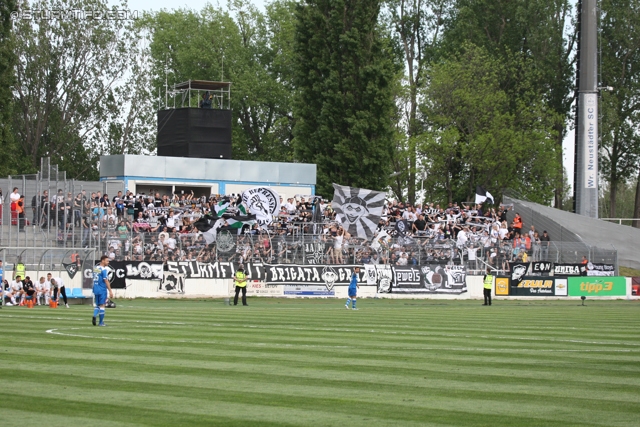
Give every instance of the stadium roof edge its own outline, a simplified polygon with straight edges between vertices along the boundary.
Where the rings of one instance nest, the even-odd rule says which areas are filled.
[[[169,157],[125,154],[101,156],[100,161],[100,180],[112,177],[143,176],[153,179],[196,179],[210,181],[245,182],[258,182],[309,185],[316,185],[317,169],[316,164],[254,161],[244,160],[212,159]]]

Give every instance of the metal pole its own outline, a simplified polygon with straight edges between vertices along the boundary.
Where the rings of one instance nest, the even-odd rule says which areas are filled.
[[[579,48],[578,93],[578,101],[576,117],[576,132],[575,157],[576,161],[574,179],[575,213],[593,218],[598,218],[598,96],[597,73],[597,7],[596,0],[583,0],[579,3],[580,25]]]

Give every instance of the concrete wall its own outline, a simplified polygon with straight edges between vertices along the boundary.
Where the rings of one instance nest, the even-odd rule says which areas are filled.
[[[185,294],[168,293],[159,290],[159,281],[145,280],[127,280],[127,288],[114,290],[114,298],[222,298],[233,295],[233,281],[229,279],[185,279]],[[467,276],[467,283],[468,291],[459,295],[405,294],[376,294],[376,286],[360,285],[358,296],[362,298],[415,299],[454,300],[483,300],[483,287],[482,276]],[[284,297],[284,285],[267,285],[262,282],[250,282],[247,287],[249,296]],[[71,288],[82,288],[82,274],[78,272],[72,280],[66,272],[51,271],[54,277],[61,277],[69,294]],[[494,301],[507,300],[580,300],[580,297],[545,297],[501,296],[497,297],[493,296]],[[334,286],[335,296],[324,298],[346,298],[348,287],[344,286]],[[40,276],[45,276],[50,271],[27,271],[26,273],[36,284]],[[627,300],[640,300],[640,296],[632,295],[631,278],[627,278]],[[92,289],[83,289],[83,295],[92,296]],[[623,299],[623,297],[598,297],[598,299]],[[302,298],[295,296],[285,296],[289,298]]]

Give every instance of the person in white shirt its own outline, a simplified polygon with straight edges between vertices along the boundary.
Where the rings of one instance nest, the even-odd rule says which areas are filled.
[[[17,301],[16,298],[20,298],[23,292],[22,279],[19,275],[15,277],[15,282],[11,282],[8,290],[6,291],[5,296],[9,297],[11,302],[7,304],[8,306],[13,305],[17,305]]]
[[[177,244],[177,242],[175,238],[175,234],[172,233],[169,238],[164,239],[164,243],[163,241],[164,246],[166,246],[168,250],[175,251]]]
[[[18,191],[18,188],[14,186],[13,191],[10,195],[10,200],[12,203],[16,203],[20,200],[21,196]]]
[[[58,295],[62,295],[65,306],[69,308],[66,292],[65,286],[63,280],[59,277],[52,277],[52,273],[48,273],[47,278],[50,282],[53,289],[53,299],[57,301],[58,299]]]
[[[41,298],[44,302],[42,304],[47,305],[49,304],[51,288],[51,283],[44,278],[46,277],[40,277],[39,282],[36,286],[37,295],[36,302],[37,300],[37,305],[41,305]]]
[[[286,203],[284,205],[288,213],[291,213],[295,211],[296,209],[296,207],[294,203],[293,202],[293,198],[288,198]]]
[[[465,246],[468,240],[468,227],[464,226],[463,229],[458,232],[457,239],[457,245],[460,249],[461,248]]]

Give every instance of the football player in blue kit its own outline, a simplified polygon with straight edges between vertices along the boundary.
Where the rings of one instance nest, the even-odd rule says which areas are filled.
[[[348,310],[350,302],[352,303],[352,309],[357,310],[356,306],[357,292],[358,287],[359,289],[358,283],[359,267],[355,267],[353,272],[351,278],[350,284],[348,290],[348,298],[345,306]]]
[[[94,268],[93,273],[93,291],[95,299],[95,306],[92,320],[92,324],[96,326],[96,317],[100,316],[98,326],[107,326],[104,324],[105,306],[107,298],[107,289],[109,294],[109,298],[113,299],[113,294],[108,277],[108,272],[107,267],[109,263],[109,259],[106,255],[101,257],[99,265]]]

